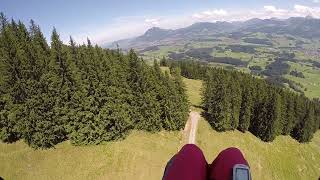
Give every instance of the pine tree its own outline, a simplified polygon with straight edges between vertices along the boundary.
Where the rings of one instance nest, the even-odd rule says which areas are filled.
[[[71,108],[68,103],[71,99],[73,82],[71,72],[68,68],[68,57],[66,51],[63,46],[63,44],[58,35],[55,28],[52,33],[51,44],[51,53],[50,69],[40,77],[38,94],[34,94],[26,103],[24,111],[26,123],[23,136],[28,144],[36,148],[49,148],[66,139],[67,132],[65,128],[68,118],[69,109]],[[43,128],[47,129],[44,132]]]
[[[132,105],[136,112],[137,113],[134,118],[135,120],[136,128],[143,130],[152,131],[158,131],[161,129],[160,112],[160,104],[156,100],[156,96],[155,87],[153,82],[155,82],[154,75],[149,67],[142,61],[138,58],[135,52],[132,49],[129,53],[129,70],[130,68],[129,77],[129,84],[131,87],[135,97],[135,101]]]
[[[249,128],[252,114],[253,110],[253,99],[252,95],[253,91],[251,86],[251,80],[246,78],[245,77],[244,83],[242,89],[243,90],[242,94],[242,98],[240,110],[239,120],[239,124],[238,129],[242,132],[246,132]]]
[[[49,70],[50,54],[50,50],[45,38],[41,31],[39,26],[35,24],[33,20],[31,20],[31,24],[29,29],[31,39],[30,50],[30,60],[31,66],[34,68],[32,69],[33,75],[33,79],[39,81],[41,76],[46,72]]]
[[[171,80],[169,75],[167,71],[166,70],[164,77],[162,77],[160,73],[159,75],[160,81],[162,84],[159,89],[159,94],[158,101],[160,102],[161,114],[162,123],[162,127],[167,130],[176,130],[180,129],[179,124],[179,123],[175,121],[180,119],[176,116],[177,110],[175,109],[177,106],[176,102],[178,101],[178,96],[175,96],[176,91],[174,82]]]
[[[25,53],[20,44],[19,43],[18,31],[18,27],[14,20],[8,23],[2,13],[1,17],[2,29],[0,38],[1,66],[1,90],[2,92],[1,97],[3,105],[0,116],[1,136],[2,141],[9,142],[13,142],[19,139],[21,135],[19,124],[21,124],[21,110],[26,97],[25,86],[21,62],[25,60]]]
[[[176,129],[173,130],[177,130],[183,128],[187,119],[189,110],[189,103],[188,98],[186,94],[186,91],[185,86],[182,80],[180,68],[176,68],[171,72],[173,79],[173,81],[175,85],[175,89],[173,97],[177,100],[172,102],[175,103],[175,108],[173,109],[177,111],[176,112],[174,116],[176,119]]]
[[[209,122],[215,129],[219,131],[223,131],[231,129],[230,118],[230,102],[228,99],[228,92],[226,83],[227,83],[222,72],[223,71],[220,71],[216,73],[212,73],[212,71],[208,73],[209,77],[206,80],[205,86],[204,88],[204,92],[208,92],[208,95],[203,98],[205,98],[204,105],[205,109],[207,109],[208,118]]]
[[[306,105],[306,112],[303,119],[296,125],[291,134],[291,136],[297,140],[302,143],[304,142],[308,142],[312,139],[313,135],[314,126],[315,126],[314,108],[310,102],[309,101]]]
[[[295,125],[295,116],[294,105],[295,107],[294,95],[290,93],[286,93],[284,97],[285,98],[285,102],[284,106],[286,107],[285,110],[283,120],[283,127],[282,134],[285,135],[289,135]]]
[[[2,29],[0,29],[2,33],[3,31],[8,24],[7,18],[6,17],[3,12],[0,12],[0,27]]]
[[[160,66],[168,66],[169,65],[167,60],[164,56],[160,61]]]
[[[229,86],[228,90],[229,89],[230,96],[229,94],[229,99],[231,106],[230,108],[231,112],[231,130],[233,130],[237,128],[239,124],[239,120],[241,104],[241,97],[242,91],[241,93],[240,85],[236,78],[231,75],[229,83],[230,88]]]
[[[78,47],[77,49],[76,44],[72,37],[70,35],[70,39],[69,43],[70,47],[70,52],[71,58],[75,64],[77,67],[78,65],[79,60],[78,55]]]
[[[268,107],[269,112],[268,113],[269,120],[268,124],[266,124],[267,129],[265,133],[266,133],[262,139],[266,141],[272,141],[274,140],[276,136],[280,135],[282,131],[281,120],[281,108],[282,104],[281,100],[281,96],[277,93],[273,91],[270,95],[271,97]]]

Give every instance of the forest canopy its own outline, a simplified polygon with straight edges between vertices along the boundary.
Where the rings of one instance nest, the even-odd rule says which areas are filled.
[[[14,142],[21,139],[34,148],[50,148],[62,141],[69,140],[75,145],[94,144],[124,138],[130,130],[135,129],[144,130],[153,132],[163,130],[179,130],[183,128],[188,115],[189,105],[180,74],[180,69],[172,69],[171,74],[161,72],[159,64],[155,62],[154,66],[148,66],[132,49],[128,54],[124,54],[119,50],[108,50],[92,44],[88,38],[87,44],[77,45],[71,37],[68,45],[63,44],[55,28],[52,33],[50,45],[46,40],[38,25],[31,21],[28,29],[23,22],[13,20],[9,22],[1,12],[0,20],[0,139],[5,142]]]

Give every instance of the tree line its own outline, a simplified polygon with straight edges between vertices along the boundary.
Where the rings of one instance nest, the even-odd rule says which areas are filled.
[[[125,137],[131,129],[136,129],[154,132],[162,130],[178,130],[183,128],[188,115],[189,105],[180,74],[180,70],[176,68],[172,69],[171,74],[162,72],[157,62],[152,66],[147,65],[133,50],[126,54],[122,53],[119,49],[115,50],[104,49],[91,43],[88,38],[87,44],[78,45],[71,37],[68,45],[63,44],[55,28],[52,33],[50,46],[39,28],[32,20],[28,29],[21,21],[16,22],[15,20],[8,21],[2,12],[0,18],[0,125],[1,129],[0,137],[3,142],[14,142],[22,138],[29,146],[36,148],[50,148],[62,141],[69,140],[75,145],[98,144],[104,141],[116,140]]]
[[[310,100],[302,94],[295,93],[287,89],[275,86],[262,79],[255,78],[249,74],[241,72],[224,70],[225,69],[211,67],[205,63],[194,61],[169,61],[163,58],[160,64],[167,64],[172,68],[181,67],[182,76],[193,79],[199,79],[203,80],[202,99],[203,106],[207,120],[216,130],[220,131],[233,130],[237,129],[243,132],[249,131],[264,141],[273,141],[279,135],[290,135],[300,142],[307,142],[311,140],[314,134],[320,127],[320,99],[316,99]]]

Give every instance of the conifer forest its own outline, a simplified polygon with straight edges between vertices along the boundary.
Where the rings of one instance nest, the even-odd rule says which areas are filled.
[[[110,141],[124,138],[130,130],[135,129],[153,132],[163,130],[180,130],[184,125],[188,115],[189,107],[179,69],[173,69],[170,74],[161,72],[160,67],[156,62],[153,67],[148,65],[132,50],[125,55],[119,50],[108,50],[92,44],[88,38],[87,44],[78,45],[71,37],[68,45],[63,44],[56,29],[53,28],[50,45],[46,40],[38,25],[33,20],[28,27],[20,21],[9,20],[1,13],[0,20],[0,137],[3,142],[14,142],[22,138],[29,146],[36,148],[50,148],[62,141],[69,140],[75,145],[98,144],[104,141]]]

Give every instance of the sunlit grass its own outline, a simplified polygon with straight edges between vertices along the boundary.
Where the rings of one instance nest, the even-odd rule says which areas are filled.
[[[290,62],[291,68],[291,70],[296,70],[303,73],[305,77],[306,78],[301,78],[292,76],[290,75],[286,75],[285,77],[301,84],[306,88],[305,95],[310,98],[320,98],[320,70],[316,68],[310,67],[305,64],[291,63]]]
[[[201,95],[200,93],[202,85],[202,81],[198,80],[195,80],[184,78],[183,79],[186,86],[188,98],[189,98],[189,102],[190,102],[192,106],[200,106],[201,104]]]
[[[152,133],[133,131],[124,141],[106,143],[105,145],[89,146],[85,146],[81,147],[73,146],[68,142],[64,142],[58,145],[55,149],[43,150],[34,150],[29,147],[22,141],[12,144],[8,144],[0,143],[0,176],[6,180],[21,179],[39,180],[48,179],[75,179],[79,180],[96,179],[145,179],[156,180],[161,179],[165,165],[170,158],[178,151],[181,146],[181,132],[163,132],[152,134]]]
[[[201,119],[198,125],[197,144],[203,151],[208,162],[211,163],[220,151],[229,147],[237,147],[243,152],[250,165],[253,179],[265,180],[276,179],[288,179],[292,180],[297,179],[297,180],[306,179],[306,180],[313,179],[317,179],[320,175],[320,131],[317,132],[311,143],[305,144],[300,144],[289,136],[280,136],[276,138],[276,140],[270,143],[263,142],[250,133],[242,133],[238,131],[233,131],[221,133],[214,131],[208,123],[203,119]]]

